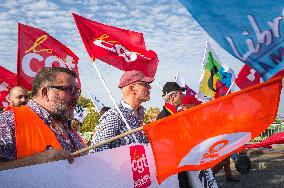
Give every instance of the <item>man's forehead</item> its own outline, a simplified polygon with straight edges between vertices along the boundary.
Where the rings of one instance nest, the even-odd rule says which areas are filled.
[[[11,92],[12,95],[18,95],[27,94],[27,91],[25,89],[21,88],[14,88]]]
[[[63,84],[68,85],[72,84],[73,85],[77,85],[76,82],[76,78],[75,78],[72,76],[66,73],[62,72],[55,74],[55,76],[54,83],[59,84]]]

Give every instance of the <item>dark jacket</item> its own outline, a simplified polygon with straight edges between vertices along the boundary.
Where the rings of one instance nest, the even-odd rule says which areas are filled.
[[[157,119],[161,119],[170,115],[172,114],[163,106],[163,110],[159,113],[156,119],[159,120]]]
[[[184,172],[182,172],[178,173],[179,187],[182,188],[190,188],[192,187],[190,181],[189,177],[187,175],[185,170]],[[158,114],[157,119],[157,120],[172,115],[165,107],[166,106],[163,106],[163,110]]]

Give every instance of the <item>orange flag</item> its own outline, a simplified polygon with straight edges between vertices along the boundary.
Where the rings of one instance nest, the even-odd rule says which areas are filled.
[[[215,165],[228,156],[242,149],[242,146],[261,133],[273,122],[276,116],[282,87],[281,78],[277,78],[240,91],[214,100],[168,117],[144,126],[145,133],[146,132],[153,150],[156,166],[156,174],[159,184],[169,176],[181,171],[190,170],[198,170],[207,169]]]

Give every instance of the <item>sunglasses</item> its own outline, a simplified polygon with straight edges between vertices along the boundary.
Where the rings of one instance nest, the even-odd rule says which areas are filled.
[[[67,86],[47,86],[48,88],[59,89],[57,90],[67,91],[70,95],[74,96],[75,95],[80,96],[81,92],[81,90],[75,86],[69,85]]]

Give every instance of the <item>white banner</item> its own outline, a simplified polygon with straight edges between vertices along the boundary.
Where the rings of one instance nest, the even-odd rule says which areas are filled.
[[[132,188],[158,187],[173,188],[178,187],[178,179],[177,175],[171,176],[160,185],[158,185],[155,175],[155,166],[151,148],[150,145],[129,145],[102,152],[96,153],[81,157],[75,159],[74,163],[70,164],[65,160],[53,162],[25,167],[3,171],[0,171],[0,175],[1,187],[14,188],[22,188],[27,187],[31,188],[46,187],[64,187],[73,188],[82,187],[86,188],[90,187],[107,188],[123,188],[134,187]],[[201,179],[199,173],[189,172],[194,175],[189,178],[195,179],[195,187],[217,187],[216,181],[212,177],[213,177],[211,172],[211,178],[207,174],[206,178],[202,178],[202,183],[197,181],[196,180]]]

